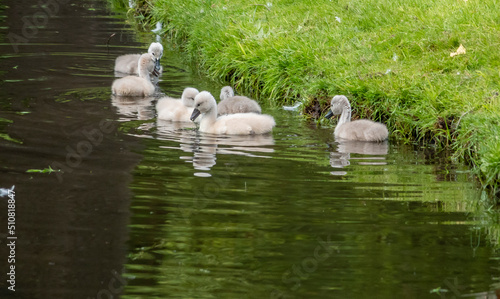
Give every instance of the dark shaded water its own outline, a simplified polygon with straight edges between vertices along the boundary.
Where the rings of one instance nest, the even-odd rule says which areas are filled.
[[[142,52],[155,37],[151,34],[138,34],[131,29],[124,14],[110,8],[105,1],[88,0],[40,7],[28,1],[5,1],[1,3],[0,30],[2,41],[0,48],[1,82],[0,115],[0,189],[15,185],[16,213],[16,235],[15,263],[9,263],[7,197],[2,198],[0,217],[0,272],[7,273],[11,264],[16,266],[16,293],[8,290],[7,276],[0,276],[0,297],[47,298],[399,298],[451,297],[475,293],[472,297],[480,297],[497,289],[500,263],[496,249],[498,230],[497,213],[486,209],[467,168],[450,163],[426,150],[399,145],[393,140],[389,144],[335,143],[331,129],[306,123],[292,112],[266,107],[264,111],[275,116],[278,125],[271,136],[219,137],[197,133],[189,124],[176,125],[155,120],[154,98],[133,101],[110,97],[114,58],[121,54]],[[181,56],[164,42],[166,49],[162,62],[164,69],[160,89],[168,95],[179,96],[185,86],[193,86],[217,95],[220,85],[198,77],[192,67],[184,63]],[[26,173],[29,169],[42,170],[50,167],[63,169],[64,173]],[[24,43],[13,46],[11,33],[26,39]],[[23,16],[39,25],[25,27]]]

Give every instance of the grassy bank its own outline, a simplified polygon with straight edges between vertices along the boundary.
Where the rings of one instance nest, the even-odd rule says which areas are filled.
[[[429,0],[425,1],[353,0],[323,0],[307,1],[271,0],[267,2],[236,0],[194,1],[155,0],[148,3],[151,22],[161,21],[164,26],[163,34],[186,51],[210,77],[235,85],[240,92],[248,93],[262,101],[268,101],[276,105],[304,101],[304,112],[314,118],[318,118],[333,95],[344,94],[350,98],[357,117],[366,117],[385,122],[388,126],[393,137],[409,141],[419,140],[453,148],[456,157],[465,159],[475,167],[484,185],[495,186],[499,179],[500,169],[500,95],[500,11],[495,0]],[[450,53],[457,51],[461,44],[465,47],[467,53],[451,57]]]

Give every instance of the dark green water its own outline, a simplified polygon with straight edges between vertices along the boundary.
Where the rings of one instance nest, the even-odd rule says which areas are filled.
[[[31,18],[45,9],[28,1],[3,1],[0,7],[0,64],[1,68],[0,123],[0,189],[15,185],[16,211],[16,293],[9,290],[6,275],[0,277],[0,297],[40,298],[451,298],[467,294],[480,299],[499,290],[498,213],[488,208],[468,169],[428,149],[401,145],[395,139],[386,144],[336,143],[332,135],[333,127],[320,127],[302,120],[297,113],[264,106],[264,112],[274,116],[278,125],[270,136],[221,137],[197,133],[190,124],[176,125],[155,120],[154,98],[132,101],[110,97],[114,59],[120,54],[143,52],[155,37],[149,33],[139,33],[132,29],[125,15],[103,1],[63,2],[30,36],[28,42],[13,46],[8,34],[23,36],[23,15]],[[164,71],[159,89],[168,95],[179,96],[185,86],[192,86],[218,95],[222,85],[199,77],[195,66],[187,64],[181,54],[163,41],[166,51],[162,60]],[[9,272],[6,197],[0,199],[0,273]],[[26,173],[30,169],[44,169],[61,166],[65,173]]]

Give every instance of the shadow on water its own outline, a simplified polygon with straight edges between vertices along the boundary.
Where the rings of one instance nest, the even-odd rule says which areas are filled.
[[[0,189],[15,186],[16,210],[16,294],[20,298],[284,298],[450,297],[467,294],[478,297],[494,292],[498,278],[498,216],[480,204],[484,196],[476,188],[466,167],[441,159],[435,153],[390,142],[377,144],[333,140],[332,129],[305,123],[293,112],[263,106],[263,110],[275,117],[277,125],[272,134],[263,136],[217,136],[199,133],[193,123],[176,123],[157,120],[155,114],[156,98],[132,99],[111,96],[110,87],[114,78],[113,65],[116,55],[141,52],[155,37],[150,34],[138,34],[130,28],[123,13],[111,12],[106,1],[88,0],[78,2],[58,1],[52,6],[33,5],[31,1],[5,1],[0,5],[1,15],[0,73],[2,94],[0,100]],[[178,98],[185,86],[192,86],[218,94],[219,85],[198,77],[166,43],[162,61],[164,72],[159,83],[160,91]],[[7,229],[0,229],[0,264],[6,274],[8,267]],[[0,227],[7,228],[7,203],[1,201]],[[0,279],[0,298],[11,296],[6,279]],[[64,171],[49,174],[25,171],[46,169],[50,167]],[[23,20],[37,23],[27,28]]]

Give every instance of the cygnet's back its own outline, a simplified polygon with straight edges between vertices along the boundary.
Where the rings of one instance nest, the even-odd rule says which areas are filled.
[[[189,87],[184,89],[181,99],[177,99],[169,97],[165,97],[158,100],[156,107],[158,115],[158,119],[173,121],[179,121],[190,122],[190,117],[193,111],[194,107],[194,102],[195,96],[200,92],[194,88]]]
[[[122,55],[116,58],[115,63],[114,71],[117,72],[125,74],[133,74],[137,75],[138,71],[137,65],[141,54],[129,54],[125,55]]]
[[[345,123],[335,130],[335,136],[339,138],[350,140],[367,141],[375,141],[380,142],[386,140],[388,137],[388,132],[387,128],[384,124],[365,119],[361,119],[350,122]]]
[[[230,86],[226,86],[221,89],[220,97],[221,101],[218,105],[218,115],[232,114],[237,113],[251,113],[249,112],[257,113],[261,114],[261,108],[256,101],[244,96],[235,96],[233,90]]]
[[[236,135],[243,135],[262,134],[269,133],[276,124],[273,117],[269,115],[265,115],[254,113],[239,113],[217,117],[217,104],[214,98],[209,92],[203,91],[198,94],[195,99],[195,108],[191,120],[195,120],[199,114],[202,114],[199,130],[206,133]]]
[[[269,115],[264,115],[251,112],[249,113],[238,113],[220,116],[212,127],[209,132],[217,134],[240,135],[244,135],[265,134],[271,132],[273,127],[276,125],[274,118]]]
[[[122,74],[137,75],[139,74],[138,65],[139,59],[142,54],[125,54],[127,55],[122,55],[116,58],[115,63],[114,71]],[[155,63],[155,67],[151,73],[156,70],[156,76],[161,72],[160,60],[163,54],[163,48],[161,44],[156,42],[151,44],[147,52],[152,55]]]

